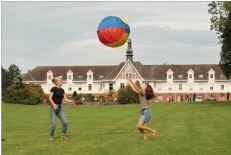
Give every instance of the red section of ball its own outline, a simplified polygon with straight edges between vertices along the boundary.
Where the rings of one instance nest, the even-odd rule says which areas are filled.
[[[103,28],[97,31],[98,37],[101,42],[101,43],[106,44],[112,44],[116,42],[117,41],[122,38],[122,37],[126,32],[124,28],[122,27],[106,27],[108,28]]]

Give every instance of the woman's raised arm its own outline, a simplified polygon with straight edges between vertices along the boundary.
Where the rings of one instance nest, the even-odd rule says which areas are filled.
[[[129,84],[134,91],[138,93],[142,92],[142,90],[137,86],[133,83],[132,79],[129,78],[128,81]]]

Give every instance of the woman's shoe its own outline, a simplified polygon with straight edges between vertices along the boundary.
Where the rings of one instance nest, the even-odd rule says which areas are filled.
[[[61,138],[63,140],[68,140],[70,138],[65,135],[62,135]]]

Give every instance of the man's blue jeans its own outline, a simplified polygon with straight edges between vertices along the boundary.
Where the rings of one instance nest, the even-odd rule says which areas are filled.
[[[51,124],[50,131],[50,137],[53,137],[56,126],[56,123],[57,117],[61,120],[63,128],[62,126],[62,135],[66,135],[67,127],[68,124],[67,119],[61,107],[59,108],[61,109],[55,110],[53,109],[52,105],[49,105],[50,111]]]

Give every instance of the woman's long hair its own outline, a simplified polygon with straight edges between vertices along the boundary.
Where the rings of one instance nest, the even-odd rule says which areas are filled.
[[[154,99],[154,93],[152,88],[151,85],[147,84],[147,85],[145,92],[147,101],[148,100],[152,99],[153,97]]]

